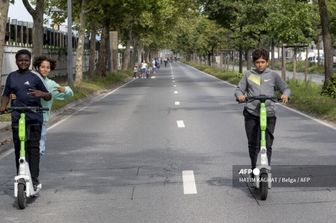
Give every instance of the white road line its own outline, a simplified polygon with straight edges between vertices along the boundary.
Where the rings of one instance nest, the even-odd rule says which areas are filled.
[[[180,102],[179,101],[175,101],[174,104],[176,105],[180,105]]]
[[[174,87],[176,87],[175,83],[173,86]]]
[[[176,78],[172,77],[172,81],[173,80]]]
[[[336,130],[336,126],[333,125],[326,122],[313,117],[303,113],[295,109],[289,107],[282,104],[278,104],[281,106],[286,109],[296,113],[302,116],[310,119],[320,124],[330,128],[334,130]]]
[[[195,180],[194,174],[193,170],[185,170],[183,171],[182,172],[183,186],[184,194],[197,194],[197,192]]]
[[[0,159],[4,158],[5,157],[8,155],[10,155],[14,150],[14,148],[12,148],[8,150],[3,153],[0,157]]]
[[[174,94],[178,94],[178,91],[174,91]]]
[[[174,83],[175,83],[175,80],[171,81]]]
[[[157,77],[155,76],[151,76],[151,79],[155,79]]]
[[[177,127],[180,128],[185,128],[185,125],[183,120],[178,120],[176,121],[177,123]]]

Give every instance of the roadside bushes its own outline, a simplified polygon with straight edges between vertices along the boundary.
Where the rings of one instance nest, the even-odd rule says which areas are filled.
[[[326,85],[328,86],[323,87],[321,92],[321,96],[322,95],[328,96],[332,98],[336,98],[336,78],[334,77],[333,76],[330,80],[330,82]]]

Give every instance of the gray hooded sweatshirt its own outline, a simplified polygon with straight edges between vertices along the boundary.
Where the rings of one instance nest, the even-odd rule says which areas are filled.
[[[275,92],[278,90],[285,95],[290,96],[290,90],[285,82],[281,78],[277,73],[267,68],[261,73],[254,69],[244,72],[244,75],[240,81],[236,89],[235,94],[236,97],[243,95],[250,96],[256,96],[265,95],[270,97],[275,96]],[[245,109],[250,113],[256,116],[259,116],[259,101],[254,101],[246,104]],[[275,116],[275,104],[272,100],[268,100],[265,102],[267,110],[267,116]]]

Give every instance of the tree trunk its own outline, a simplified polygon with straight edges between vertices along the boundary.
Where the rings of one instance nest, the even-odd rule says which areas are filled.
[[[95,66],[96,52],[96,35],[97,31],[96,29],[96,25],[93,23],[91,26],[90,41],[90,45],[89,62],[89,73],[88,71],[89,78],[91,78],[95,75],[94,74],[96,68]]]
[[[4,52],[5,38],[6,28],[7,18],[9,6],[9,0],[0,0],[1,3],[0,8],[0,86],[2,86],[1,81],[1,76],[3,73],[2,74],[3,57]]]
[[[275,48],[273,39],[272,38],[271,45],[271,62],[270,66],[271,64],[271,69],[274,69],[275,59]]]
[[[307,45],[305,51],[306,49],[306,53],[305,68],[304,77],[304,81],[307,82],[308,67],[308,46]]]
[[[85,34],[86,22],[86,16],[85,12],[86,0],[82,0],[81,2],[80,21],[79,34],[77,47],[76,51],[75,68],[75,85],[79,85],[82,81],[83,75],[83,63],[84,43]]]
[[[296,49],[294,49],[293,62],[293,75],[292,79],[295,80],[296,78],[296,68],[297,62],[296,53]]]
[[[243,50],[241,46],[239,46],[239,73],[243,73]]]
[[[333,49],[330,32],[329,31],[329,21],[327,5],[325,0],[318,0],[319,9],[320,13],[323,40],[324,48],[324,56],[325,62],[324,60],[325,76],[324,87],[328,86],[330,80],[332,75],[333,67]]]
[[[29,0],[23,0],[23,3],[25,7],[30,14],[32,16],[34,25],[33,26],[32,43],[33,41],[32,55],[33,57],[42,55],[43,49],[43,24],[44,4],[44,0],[36,0],[36,6],[35,11],[32,7],[29,2]]]
[[[131,40],[127,40],[126,48],[124,52],[123,64],[122,68],[123,66],[123,70],[126,70],[130,68],[130,54]]]
[[[251,61],[252,55],[252,49],[249,49],[247,52],[247,59],[246,57],[247,65],[247,70],[250,70],[252,66],[252,59]]]
[[[208,52],[207,57],[207,62],[208,66],[211,66],[211,52]]]
[[[281,75],[281,76],[283,80],[286,80],[286,69],[285,54],[285,49],[283,44],[282,43],[282,48],[281,53],[282,57],[281,55],[281,63],[282,61],[281,67],[281,72],[282,70]]]
[[[107,24],[106,23],[103,29],[102,35],[100,43],[99,55],[98,62],[98,66],[97,70],[98,70],[101,76],[106,76],[107,70],[107,60],[109,53],[108,47],[109,31],[109,25]]]

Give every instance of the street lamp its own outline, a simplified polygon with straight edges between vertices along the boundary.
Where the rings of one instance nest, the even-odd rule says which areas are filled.
[[[72,37],[72,2],[71,0],[67,0],[67,7],[68,21],[68,25],[67,44],[67,73],[68,85],[72,87],[73,85],[73,62]]]

